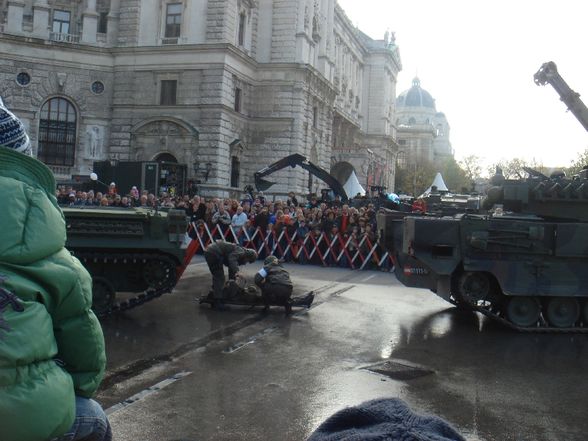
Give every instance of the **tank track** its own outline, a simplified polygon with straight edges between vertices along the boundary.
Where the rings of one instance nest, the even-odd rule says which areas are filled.
[[[532,333],[539,334],[552,333],[556,334],[581,333],[585,334],[588,333],[588,324],[583,327],[557,328],[549,325],[549,323],[541,316],[536,326],[532,327],[525,327],[517,326],[500,315],[492,305],[474,305],[470,303],[460,302],[455,300],[453,295],[449,301],[454,305],[461,308],[467,308],[471,310],[479,312],[492,320],[501,324],[511,329],[524,333]]]
[[[169,275],[155,287],[151,286],[132,297],[119,302],[115,302],[108,308],[102,311],[94,312],[99,319],[103,319],[117,313],[130,310],[135,308],[159,297],[164,294],[172,291],[177,282],[177,277],[176,273],[177,263],[170,257],[163,254],[153,253],[149,254],[145,253],[109,253],[91,252],[72,250],[72,255],[79,259],[82,264],[86,267],[85,263],[92,261],[102,263],[100,264],[136,263],[140,262],[145,263],[150,260],[155,261],[157,260],[167,267],[165,272]]]

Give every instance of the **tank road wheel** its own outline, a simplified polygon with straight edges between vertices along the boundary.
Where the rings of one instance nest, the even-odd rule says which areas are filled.
[[[172,262],[166,259],[151,259],[144,264],[143,269],[143,278],[149,288],[153,288],[157,290],[164,289],[173,288],[175,284],[176,270]]]
[[[487,275],[481,272],[466,272],[460,276],[458,285],[459,295],[462,300],[471,305],[477,306],[479,301],[488,301],[491,293],[491,283]]]
[[[114,302],[116,292],[109,280],[103,277],[92,277],[92,308],[95,313],[99,315],[108,312]]]
[[[560,328],[572,327],[580,317],[580,307],[577,299],[570,297],[553,297],[548,301],[547,310],[547,319],[551,325]]]
[[[533,325],[538,321],[541,308],[540,309],[540,304],[536,298],[525,296],[517,296],[511,298],[508,303],[506,310],[506,313],[508,320],[517,326],[524,327],[529,327]]]

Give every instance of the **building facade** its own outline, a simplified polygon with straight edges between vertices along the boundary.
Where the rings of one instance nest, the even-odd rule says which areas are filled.
[[[351,165],[362,182],[393,183],[395,144],[393,119],[396,76],[401,67],[398,50],[392,38],[374,41],[353,27],[335,0],[89,0],[81,1],[45,0],[1,0],[0,5],[0,97],[26,124],[37,156],[53,170],[58,181],[64,182],[88,177],[96,161],[158,163],[159,191],[182,191],[191,180],[203,195],[237,196],[245,185],[253,184],[253,172],[285,156],[298,152],[325,169],[341,170]],[[278,182],[269,191],[281,194],[292,191],[302,194],[324,187],[300,168],[279,171],[271,180]]]
[[[396,124],[398,129],[397,138],[399,149],[399,166],[407,167],[424,162],[436,164],[442,164],[446,159],[454,154],[449,137],[450,133],[450,127],[444,114],[436,110],[435,101],[429,92],[422,88],[419,79],[414,77],[411,88],[401,93],[396,100]]]

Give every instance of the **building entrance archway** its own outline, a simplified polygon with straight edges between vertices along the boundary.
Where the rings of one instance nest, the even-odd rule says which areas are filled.
[[[169,152],[164,152],[156,155],[153,160],[159,164],[158,190],[159,194],[166,193],[171,196],[182,195],[186,192],[187,168],[186,164],[179,164],[177,158]]]

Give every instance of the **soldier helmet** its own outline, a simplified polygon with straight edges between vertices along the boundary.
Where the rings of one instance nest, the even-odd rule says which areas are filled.
[[[248,262],[253,263],[257,260],[258,256],[255,250],[250,249],[246,249],[245,252],[245,257]]]
[[[275,265],[279,263],[279,261],[277,257],[272,255],[267,257],[266,257],[264,261],[264,266],[273,265]]]

